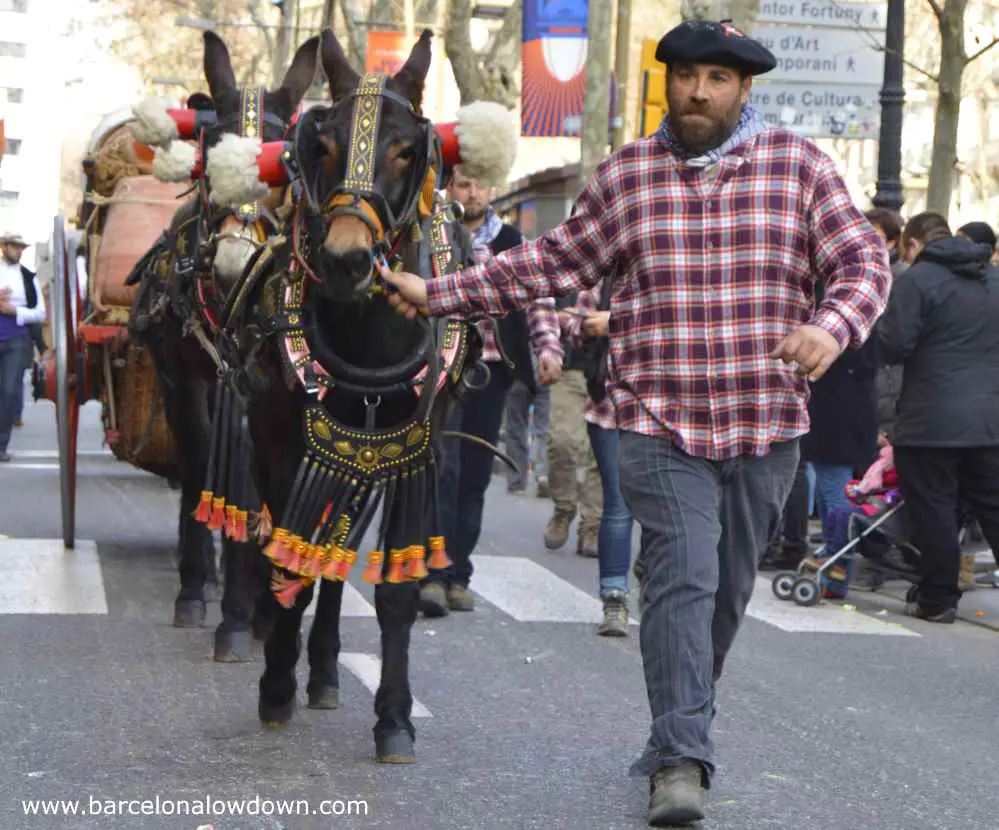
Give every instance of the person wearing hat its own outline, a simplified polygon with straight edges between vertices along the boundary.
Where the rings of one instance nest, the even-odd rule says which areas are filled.
[[[19,263],[27,244],[19,234],[5,233],[0,238],[0,337],[0,463],[12,460],[7,450],[13,427],[19,413],[24,394],[23,383],[25,367],[30,365],[34,353],[30,325],[45,321],[44,300],[34,273]]]
[[[650,777],[649,823],[656,825],[687,824],[702,819],[716,761],[711,737],[716,684],[754,588],[758,562],[777,525],[798,464],[800,437],[808,432],[808,381],[820,378],[844,350],[865,344],[887,301],[891,278],[886,244],[854,204],[834,164],[815,144],[783,128],[770,128],[748,103],[753,77],[775,68],[775,56],[729,23],[686,21],[663,36],[656,57],[667,65],[667,115],[656,133],[621,147],[598,165],[564,224],[485,263],[428,282],[413,274],[383,270],[393,304],[403,315],[494,314],[612,280],[609,325],[610,367],[608,388],[617,413],[621,493],[642,530],[640,644],[652,717],[649,739],[631,774]],[[821,301],[815,303],[817,280],[825,286]]]

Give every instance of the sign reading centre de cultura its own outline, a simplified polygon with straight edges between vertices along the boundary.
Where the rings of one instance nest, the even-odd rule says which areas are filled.
[[[883,80],[886,7],[885,3],[843,2],[836,0],[762,0],[752,34],[771,50],[777,59],[777,68],[753,83],[752,103],[767,121],[813,137],[878,138],[880,120],[879,92]]]

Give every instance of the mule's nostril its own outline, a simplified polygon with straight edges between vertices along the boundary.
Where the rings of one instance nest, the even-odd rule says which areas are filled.
[[[344,273],[353,282],[359,282],[369,277],[373,268],[373,257],[369,250],[357,249],[342,253],[334,252],[324,248],[321,254],[324,267],[331,271]]]

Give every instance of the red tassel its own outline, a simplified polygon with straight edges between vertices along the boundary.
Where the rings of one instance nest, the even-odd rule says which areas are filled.
[[[224,527],[225,513],[224,509],[225,505],[225,499],[216,497],[212,502],[212,510],[210,519],[208,523],[208,527],[213,530],[220,530]]]
[[[393,584],[397,584],[403,582],[403,563],[406,556],[406,550],[393,549],[390,553],[390,562],[388,572],[386,576],[386,582]]]
[[[407,548],[407,559],[405,571],[405,579],[419,581],[427,577],[428,572],[425,566],[425,561],[426,550],[423,545],[414,545]]]
[[[235,539],[235,534],[236,514],[237,510],[236,506],[230,504],[225,507],[225,511],[224,532],[227,537],[231,539]]]
[[[318,579],[321,575],[322,559],[323,553],[321,549],[313,547],[302,561],[299,572],[303,576],[313,580]]]
[[[322,578],[331,581],[338,581],[339,550],[335,545],[328,545],[322,552],[320,574]]]
[[[275,564],[282,565],[287,561],[290,555],[290,551],[288,546],[290,541],[288,532],[284,529],[278,528],[274,532],[271,540],[264,550],[265,555]]]
[[[370,584],[382,584],[382,567],[384,563],[384,552],[380,551],[370,551],[368,557],[367,566],[362,578]]]
[[[248,511],[244,510],[237,510],[234,528],[234,532],[232,536],[233,540],[240,543],[245,543],[249,541],[247,525],[248,517]]]
[[[281,606],[285,608],[290,608],[294,606],[297,597],[306,586],[310,584],[308,580],[300,579],[293,579],[289,578],[283,574],[278,573],[272,578],[271,587],[276,599]]]
[[[340,556],[337,563],[337,579],[343,582],[347,580],[351,569],[357,557],[356,551],[340,548]]]
[[[445,544],[445,538],[442,536],[435,536],[428,539],[431,552],[429,567],[433,570],[443,570],[449,567],[452,563],[447,554]]]
[[[201,492],[199,504],[193,514],[196,521],[200,523],[207,524],[211,516],[213,492],[206,490]]]

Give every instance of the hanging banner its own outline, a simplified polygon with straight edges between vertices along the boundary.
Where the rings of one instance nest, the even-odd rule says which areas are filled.
[[[523,136],[554,137],[578,134],[584,106],[588,8],[588,0],[525,0],[523,16],[521,130]]]
[[[365,73],[381,73],[387,75],[393,75],[400,69],[407,59],[410,50],[406,47],[405,33],[397,31],[382,31],[370,30],[367,36],[367,46],[365,64]]]

